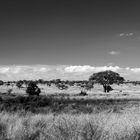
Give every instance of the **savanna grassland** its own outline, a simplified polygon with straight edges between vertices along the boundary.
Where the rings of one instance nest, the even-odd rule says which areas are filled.
[[[82,96],[79,94],[82,89],[81,87],[74,86],[69,88],[65,90],[60,90],[53,85],[49,87],[45,85],[40,84],[38,85],[41,89],[41,93],[39,97],[33,96],[29,98],[25,92],[25,87],[19,89],[15,86],[6,86],[4,85],[0,87],[0,112],[0,139],[3,140],[139,140],[140,138],[140,86],[131,84],[114,85],[112,86],[114,90],[109,93],[103,93],[103,87],[97,84],[89,91],[87,91],[88,96]]]

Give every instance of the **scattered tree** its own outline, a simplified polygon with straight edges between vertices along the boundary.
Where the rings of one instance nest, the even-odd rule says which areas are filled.
[[[16,86],[20,89],[22,87],[23,83],[23,81],[21,80],[19,81],[17,81]]]
[[[95,82],[96,83],[100,83],[102,86],[103,84],[104,92],[108,92],[112,90],[113,90],[110,85],[114,84],[114,83],[118,84],[119,82],[119,84],[124,82],[126,80],[117,73],[109,70],[108,70],[106,71],[95,73],[89,77],[89,81]]]

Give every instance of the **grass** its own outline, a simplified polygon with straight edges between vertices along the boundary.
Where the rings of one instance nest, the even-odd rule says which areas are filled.
[[[47,97],[42,96],[39,98],[33,97],[30,98],[22,96],[10,97],[12,96],[6,97],[1,97],[1,105],[6,108],[10,109],[14,107],[18,108],[12,111],[6,109],[0,113],[0,140],[140,140],[140,115],[139,102],[131,100],[98,100],[72,100],[63,98]],[[26,109],[27,105],[33,108],[30,110]],[[25,106],[25,111],[20,109]],[[36,113],[32,110],[37,108]],[[46,107],[47,108],[51,109],[46,111]],[[131,110],[126,110],[130,108],[131,105]],[[10,106],[5,106],[8,104]]]
[[[0,139],[3,140],[58,140],[139,140],[140,138],[140,114],[136,114],[134,115],[129,113],[123,114],[109,113],[89,114],[85,114],[73,115],[63,114],[56,116],[53,114],[41,115],[43,114],[37,114],[35,115],[30,113],[22,116],[17,113],[13,114],[3,112],[1,113],[0,114]]]
[[[7,94],[8,89],[5,88],[5,92],[2,92],[4,87],[1,87],[0,104],[0,140],[140,140],[140,98],[129,98],[132,96],[136,97],[140,97],[138,93],[140,86],[134,87],[130,92],[129,85],[122,85],[122,92],[119,92],[120,88],[115,85],[118,92],[114,91],[108,94],[104,94],[102,91],[102,87],[96,87],[91,91],[88,92],[88,96],[78,96],[81,90],[75,87],[74,95],[72,92],[73,90],[72,88],[67,91],[63,91],[59,92],[57,88],[55,93],[51,87],[49,87],[52,92],[49,94],[44,90],[40,97],[27,97],[24,92],[24,89],[20,89],[21,90],[14,88]]]
[[[83,97],[83,99],[75,97],[76,98],[69,98],[69,96],[64,96],[52,95],[36,97],[36,96],[31,97],[19,95],[15,96],[9,95],[1,95],[0,98],[0,111],[14,112],[21,111],[21,110],[25,112],[39,113],[45,114],[48,113],[59,113],[57,114],[66,113],[71,114],[84,113],[88,114],[93,113],[99,113],[103,111],[108,111],[108,112],[112,111],[114,112],[118,112],[118,113],[123,111],[127,108],[135,106],[140,106],[139,98],[138,100],[128,99],[115,99],[117,100],[111,99],[89,99],[91,98],[85,99]]]
[[[89,98],[90,99],[102,99],[106,98],[115,99],[127,99],[125,98],[132,99],[140,99],[140,85],[135,86],[131,84],[116,85],[112,85],[112,87],[114,90],[109,93],[104,93],[103,91],[103,87],[101,85],[97,84],[95,84],[93,89],[92,89],[89,91],[87,91],[88,96],[83,97],[81,97],[85,99]],[[51,95],[58,94],[70,96],[70,98],[78,98],[80,99],[82,98],[80,97],[76,95],[80,94],[81,90],[83,90],[84,89],[76,86],[69,87],[67,90],[60,90],[54,85],[53,85],[50,87],[49,87],[46,85],[39,84],[38,86],[41,88],[41,95]],[[4,86],[0,86],[0,92],[2,93],[9,94],[7,93],[14,95],[26,95],[26,88],[22,88],[20,89],[15,86],[11,87],[12,86],[7,86],[9,87],[2,85]]]

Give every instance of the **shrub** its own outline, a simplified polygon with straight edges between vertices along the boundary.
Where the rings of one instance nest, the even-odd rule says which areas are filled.
[[[41,92],[40,88],[37,86],[35,82],[30,82],[28,85],[26,92],[29,96],[34,95],[40,96],[39,95]]]
[[[20,80],[20,81],[17,82],[16,85],[19,89],[22,87],[23,83],[24,82]]]
[[[88,95],[86,91],[82,91],[78,94],[81,96],[85,96]]]

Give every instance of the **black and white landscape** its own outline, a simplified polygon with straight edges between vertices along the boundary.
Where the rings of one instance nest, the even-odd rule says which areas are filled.
[[[0,140],[139,140],[140,138],[140,54],[140,2],[137,0],[78,0],[4,0],[0,2]]]

